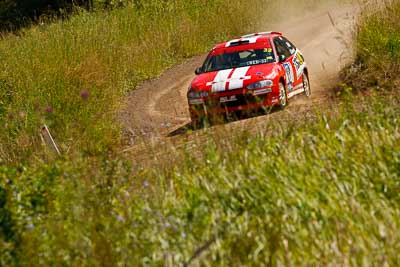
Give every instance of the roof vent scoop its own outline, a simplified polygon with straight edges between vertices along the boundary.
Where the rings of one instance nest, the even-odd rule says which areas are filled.
[[[250,42],[249,40],[240,40],[238,41],[230,42],[229,47],[237,46],[247,44],[251,43]]]

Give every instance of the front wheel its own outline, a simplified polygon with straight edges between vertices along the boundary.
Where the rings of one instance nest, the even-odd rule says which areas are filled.
[[[308,97],[312,96],[311,95],[311,91],[309,79],[307,74],[305,73],[303,73],[303,84],[304,94]]]
[[[279,84],[279,94],[280,104],[280,108],[284,109],[287,106],[288,102],[286,89],[283,83],[281,81]]]

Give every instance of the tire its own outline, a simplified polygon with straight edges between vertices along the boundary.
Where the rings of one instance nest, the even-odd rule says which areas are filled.
[[[306,97],[310,97],[311,95],[311,89],[308,75],[305,73],[303,73],[303,85],[304,93]]]
[[[282,110],[283,109],[288,105],[288,101],[286,89],[283,83],[281,81],[279,84],[279,97],[280,102],[279,106]]]

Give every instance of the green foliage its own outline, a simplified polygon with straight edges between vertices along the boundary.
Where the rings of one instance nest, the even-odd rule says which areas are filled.
[[[359,57],[368,63],[370,62],[375,64],[382,68],[386,65],[386,70],[390,70],[398,64],[400,59],[400,54],[399,50],[400,46],[400,41],[399,36],[400,30],[400,26],[398,22],[400,19],[400,4],[398,1],[391,3],[387,1],[382,9],[371,15],[365,16],[361,21],[357,36],[358,49]]]
[[[208,1],[197,0],[189,2],[181,1],[145,1],[106,13],[102,11],[90,13],[84,11],[68,20],[49,25],[39,25],[15,35],[8,34],[0,41],[0,67],[1,95],[7,94],[7,90],[13,92],[13,101],[5,103],[2,98],[0,121],[5,127],[0,133],[0,158],[8,162],[15,162],[29,158],[33,155],[41,155],[42,147],[36,132],[44,122],[48,124],[62,149],[71,153],[80,152],[90,154],[105,153],[118,145],[120,129],[116,121],[115,115],[126,92],[134,89],[138,82],[158,76],[163,70],[187,57],[207,51],[215,42],[247,31],[254,27],[252,21],[256,18],[252,14],[258,6],[258,0],[254,0],[246,3],[222,0]]]
[[[345,71],[345,79],[351,86],[364,89],[370,87],[395,87],[392,81],[396,80],[400,72],[400,23],[400,2],[396,1],[383,1],[371,6],[367,6],[363,11],[364,13],[360,20],[357,30],[355,39],[356,43],[356,54],[357,60],[350,68]]]
[[[339,118],[322,116],[318,122],[297,125],[290,123],[282,128],[270,125],[265,134],[232,136],[223,140],[211,139],[200,154],[193,155],[191,145],[178,151],[176,157],[182,158],[175,165],[168,161],[169,171],[165,171],[156,164],[148,169],[134,169],[124,160],[107,159],[60,161],[52,165],[43,165],[16,170],[0,168],[2,196],[7,193],[7,210],[11,229],[17,238],[6,240],[1,259],[3,265],[12,265],[12,258],[21,265],[72,266],[84,265],[99,266],[105,263],[111,266],[139,265],[162,266],[180,266],[190,261],[207,266],[261,266],[265,264],[275,266],[361,265],[365,262],[398,266],[400,214],[400,164],[399,97],[388,103],[387,98],[370,101],[356,111],[350,106],[344,107]]]

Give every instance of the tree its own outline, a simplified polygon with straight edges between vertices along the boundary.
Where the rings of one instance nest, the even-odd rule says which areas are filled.
[[[89,10],[93,9],[93,0],[0,0],[0,31],[9,30],[16,30],[30,23],[35,21],[42,15],[60,15],[60,10],[66,10],[70,13],[74,6],[81,6]]]

